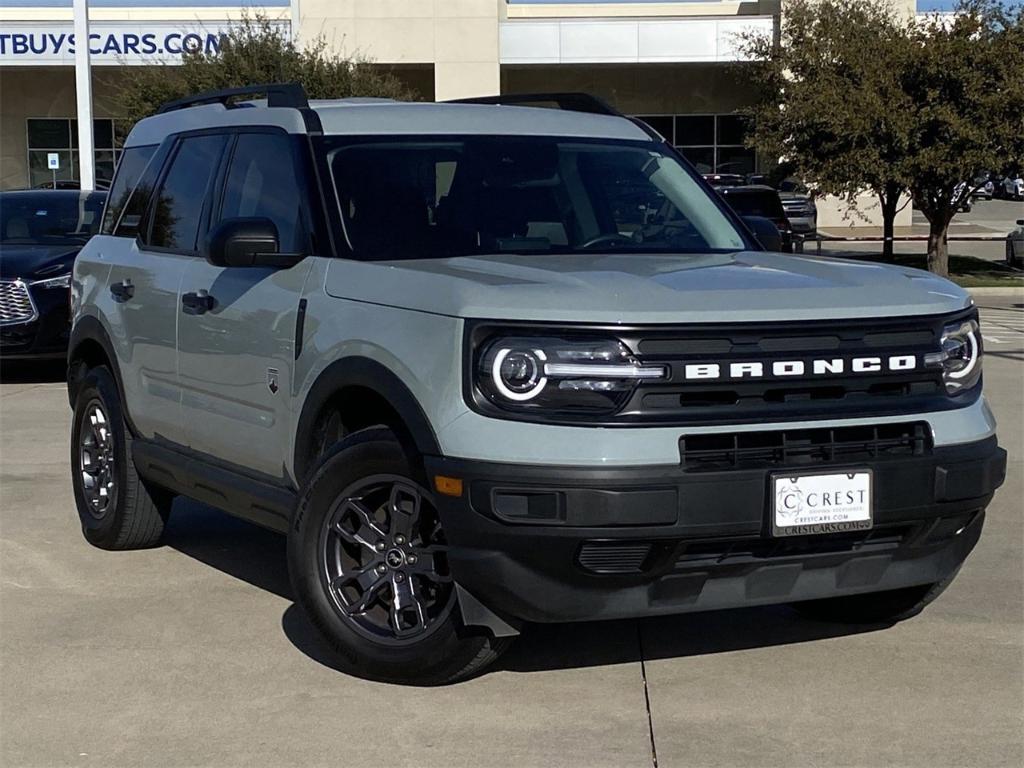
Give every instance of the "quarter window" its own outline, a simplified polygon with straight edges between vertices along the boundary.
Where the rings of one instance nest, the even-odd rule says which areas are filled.
[[[201,215],[212,175],[215,171],[226,140],[223,135],[206,135],[185,138],[179,144],[168,171],[156,195],[151,214],[150,235],[148,242],[151,246],[186,251],[196,251]]]

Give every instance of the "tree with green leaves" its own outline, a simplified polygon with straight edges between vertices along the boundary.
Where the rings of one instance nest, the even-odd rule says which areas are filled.
[[[131,124],[155,112],[163,102],[204,91],[273,82],[300,82],[311,98],[323,99],[362,96],[414,99],[419,96],[393,75],[360,56],[348,57],[331,51],[325,38],[319,37],[300,46],[291,37],[286,28],[261,15],[244,17],[230,28],[216,51],[196,50],[184,52],[181,65],[166,65],[132,69],[131,82],[119,84],[117,101],[118,111]]]
[[[751,143],[765,156],[783,159],[793,172],[818,193],[840,196],[852,204],[868,189],[877,196],[881,208],[885,253],[891,256],[894,221],[907,188],[897,169],[904,155],[909,120],[899,74],[906,47],[906,25],[889,0],[791,0],[784,5],[779,41],[756,33],[742,37],[742,48],[749,63],[741,64],[763,98],[749,111],[752,119]]]
[[[915,205],[929,221],[928,268],[941,275],[948,275],[947,235],[950,223],[965,198],[973,192],[973,181],[979,173],[1019,171],[1024,163],[1024,5],[1012,9],[992,0],[976,0],[963,4],[953,16],[930,16],[910,26],[908,56],[900,75],[910,116],[905,155],[897,165],[899,175],[911,190]]]
[[[917,20],[898,15],[887,0],[791,0],[785,5],[780,41],[749,35],[742,41],[752,75],[765,97],[753,109],[752,143],[763,152],[791,163],[798,174],[820,191],[853,199],[866,189],[878,196],[883,215],[886,254],[891,254],[891,239],[900,196],[909,189],[916,205],[929,220],[928,265],[933,272],[948,275],[947,229],[978,173],[1007,171],[1021,166],[1024,148],[1024,8],[1010,9],[996,0],[968,0],[953,15],[936,15]]]

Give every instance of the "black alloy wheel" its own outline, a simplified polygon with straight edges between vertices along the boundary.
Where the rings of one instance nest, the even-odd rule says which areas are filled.
[[[450,566],[455,554],[443,531],[443,515],[429,490],[419,459],[400,443],[389,428],[376,426],[349,433],[327,449],[305,481],[288,536],[288,563],[295,599],[334,652],[331,665],[346,673],[369,679],[405,684],[436,685],[463,679],[485,668],[509,645],[508,637],[496,637],[486,628],[465,625],[459,603],[463,591],[457,588]]]
[[[322,577],[324,586],[340,616],[364,636],[378,643],[402,643],[417,640],[437,627],[447,616],[454,606],[454,589],[447,565],[445,545],[437,513],[421,487],[409,479],[395,475],[379,475],[360,480],[345,491],[325,518],[321,535]]]
[[[81,488],[88,505],[88,513],[100,520],[117,504],[117,479],[114,443],[115,439],[108,415],[99,399],[93,398],[83,409],[79,431],[79,467]]]

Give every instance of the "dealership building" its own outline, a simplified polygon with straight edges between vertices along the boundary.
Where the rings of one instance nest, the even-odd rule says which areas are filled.
[[[337,50],[363,56],[394,72],[428,101],[513,92],[584,91],[599,94],[623,112],[644,117],[704,172],[751,173],[775,162],[744,146],[744,123],[737,112],[756,98],[736,51],[737,36],[750,30],[776,35],[786,0],[664,0],[660,2],[553,0],[230,0],[90,0],[90,49],[93,68],[94,124],[97,179],[110,179],[127,125],[118,119],[116,93],[130,87],[135,67],[175,65],[184,49],[197,46],[215,50],[223,31],[245,13],[259,13],[284,26],[299,42],[322,36]],[[72,0],[0,0],[0,190],[78,178]],[[912,14],[914,0],[894,0]]]

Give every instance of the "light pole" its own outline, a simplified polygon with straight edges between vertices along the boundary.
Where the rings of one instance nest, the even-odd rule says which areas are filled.
[[[88,0],[73,0],[75,44],[75,67],[80,188],[84,191],[92,191],[95,186],[95,160],[92,111],[92,95],[88,7]]]

